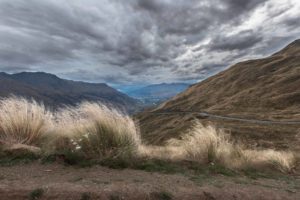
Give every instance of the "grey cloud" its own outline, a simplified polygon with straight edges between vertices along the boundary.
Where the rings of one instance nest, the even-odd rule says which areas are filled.
[[[145,8],[143,9],[148,10],[156,12],[161,11],[163,8],[162,4],[157,0],[139,0],[137,3],[137,5],[141,8]]]
[[[69,78],[82,81],[86,80],[90,80],[92,82],[100,82],[97,80],[101,80],[107,83],[122,84],[126,83],[131,80],[130,79],[120,73],[110,74],[112,75],[103,74],[99,74],[95,71],[91,70],[87,70],[82,69],[78,70],[62,74],[60,75],[63,77]]]
[[[269,0],[223,0],[226,4],[226,5],[230,11],[235,11],[235,14],[240,12],[244,12],[246,10],[252,9],[263,3],[267,2]]]
[[[267,51],[268,37],[272,38],[276,36],[262,34],[261,30],[241,31],[231,36],[226,36],[247,19],[255,10],[272,1],[262,0],[172,0],[84,0],[61,1],[57,0],[0,0],[0,71],[11,71],[36,70],[60,74],[68,78],[99,82],[103,81],[117,84],[134,83],[143,81],[154,82],[165,81],[162,79],[193,81],[222,69],[226,65],[248,54],[254,54],[254,49],[263,54]],[[292,29],[297,29],[297,21],[291,17],[282,23]],[[270,14],[278,12],[275,6],[270,6]],[[208,40],[212,40],[210,44],[201,44]],[[289,38],[295,38],[292,34]],[[231,55],[227,53],[234,51]]]
[[[254,32],[249,30],[250,31],[244,31],[234,35],[225,37],[221,36],[219,36],[213,40],[209,46],[210,46],[210,50],[215,51],[213,50],[222,51],[241,50],[249,48],[255,45],[263,40],[262,36],[258,35]]]
[[[31,70],[30,67],[18,66],[13,66],[9,65],[11,66],[6,66],[2,65],[0,69],[3,71],[10,73],[16,73],[22,71],[29,71]]]
[[[270,38],[265,39],[265,40],[262,45],[259,46],[254,49],[255,52],[264,55],[269,55],[274,53],[280,50],[287,45],[295,40],[295,37],[293,36],[278,36]]]
[[[298,16],[286,19],[283,23],[287,26],[290,28],[288,29],[292,29],[299,28],[300,26],[300,15]]]

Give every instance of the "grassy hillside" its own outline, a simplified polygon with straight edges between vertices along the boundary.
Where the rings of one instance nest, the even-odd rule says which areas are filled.
[[[297,40],[279,52],[269,57],[261,59],[247,61],[236,64],[228,69],[199,83],[192,86],[187,90],[161,105],[152,111],[157,112],[196,111],[228,116],[236,116],[242,118],[289,121],[300,121],[300,40]],[[300,125],[267,125],[247,124],[228,120],[214,119],[202,119],[203,123],[213,123],[219,127],[225,128],[235,136],[240,139],[249,140],[251,145],[259,145],[260,139],[263,144],[275,142],[275,147],[283,148],[282,141],[286,142],[285,148],[291,148],[287,145],[290,141],[293,148],[299,146],[298,131]],[[152,143],[161,143],[172,137],[179,137],[181,132],[188,128],[193,120],[201,117],[196,114],[181,114],[161,115],[145,112],[137,116],[140,123],[143,136]]]

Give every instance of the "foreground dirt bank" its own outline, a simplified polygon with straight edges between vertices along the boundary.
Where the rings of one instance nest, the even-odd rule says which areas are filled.
[[[4,167],[0,167],[0,200],[10,199],[14,200],[41,199],[55,199],[78,200],[101,199],[105,200],[128,199],[132,200],[155,199],[160,199],[164,200],[173,199],[193,199],[197,200],[206,199],[212,200],[225,199],[260,199],[264,200],[295,199],[300,196],[300,186],[299,177],[295,177],[284,179],[252,179],[245,177],[227,177],[220,175],[214,175],[210,177],[194,177],[183,175],[171,175],[126,169],[122,170],[109,169],[104,167],[96,166],[89,168],[82,168],[68,167],[57,164],[52,164],[42,165],[38,163],[33,163]]]

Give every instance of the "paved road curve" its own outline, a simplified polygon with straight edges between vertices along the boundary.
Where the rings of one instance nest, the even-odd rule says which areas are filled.
[[[300,121],[279,121],[265,120],[249,119],[236,117],[228,116],[224,116],[212,114],[205,112],[187,111],[171,111],[157,112],[153,111],[155,112],[147,112],[156,115],[164,115],[183,114],[196,114],[203,117],[211,118],[228,120],[232,120],[244,122],[259,124],[274,124],[291,125],[300,125]]]

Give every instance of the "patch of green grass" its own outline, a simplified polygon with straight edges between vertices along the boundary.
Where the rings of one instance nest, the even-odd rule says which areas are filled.
[[[91,199],[91,195],[90,194],[85,192],[85,193],[82,194],[80,200],[90,200]]]
[[[61,163],[67,166],[69,165],[81,167],[90,167],[98,163],[95,162],[97,161],[87,159],[82,155],[80,153],[68,151],[64,151],[58,154],[47,155],[43,157],[42,158],[41,160],[42,164],[57,162]]]
[[[300,190],[300,185],[294,185],[294,189],[299,190]]]
[[[251,168],[247,169],[240,171],[246,176],[249,178],[253,179],[255,180],[260,178],[271,179],[284,179],[285,176],[281,174],[276,173],[271,171],[259,171],[255,169]]]
[[[43,164],[54,163],[56,160],[56,155],[44,155],[41,159],[41,163]]]
[[[210,183],[210,178],[209,180],[210,176],[206,174],[202,174],[198,175],[190,176],[189,179],[198,185],[201,186],[205,184]]]
[[[163,200],[171,200],[173,199],[173,195],[170,193],[166,191],[161,191],[159,192],[155,192],[151,193],[151,195],[154,199]]]
[[[129,168],[146,171],[151,172],[158,172],[170,174],[179,173],[183,173],[183,167],[175,163],[173,163],[161,160],[154,160],[134,159],[106,159],[99,162],[100,165],[108,167],[114,169],[122,169]]]
[[[84,179],[81,177],[76,177],[68,181],[71,182],[78,182]]]
[[[95,184],[103,184],[107,185],[111,182],[107,181],[100,180],[94,179],[92,179],[91,182],[93,182]]]
[[[28,155],[18,156],[7,155],[0,157],[0,166],[11,166],[19,164],[26,164],[34,161],[40,158],[33,154],[26,154]]]
[[[43,196],[44,192],[45,191],[41,188],[37,188],[39,189],[36,189],[31,192],[30,191],[29,198],[31,200],[35,200],[39,199]]]
[[[208,168],[209,172],[213,174],[221,174],[225,176],[236,176],[237,174],[236,172],[223,166],[218,164],[213,164],[215,165],[209,165]]]
[[[224,187],[224,183],[220,181],[214,181],[213,180],[212,185],[218,188],[223,188]]]
[[[124,158],[117,158],[119,157],[113,158],[109,158],[100,160],[94,159],[88,159],[83,155],[77,152],[66,151],[55,155],[49,155],[42,158],[42,163],[52,163],[57,161],[62,163],[68,166],[69,165],[80,167],[91,167],[95,165],[99,165],[114,169],[123,169],[128,168],[132,165],[133,161],[129,158],[128,159]]]
[[[238,176],[238,173],[230,169],[226,168],[221,165],[217,165],[217,164],[206,166],[208,165],[200,165],[196,163],[191,163],[188,168],[190,170],[188,174],[187,174],[190,180],[201,186],[204,185],[211,184],[217,187],[223,187],[223,185],[215,182],[214,176],[219,174],[222,175],[229,177],[234,177]]]
[[[208,165],[200,165],[196,163],[193,163],[187,168],[195,172],[195,174],[211,175],[216,174],[220,174],[226,176],[233,177],[238,175],[238,173],[237,172],[227,168],[221,165],[217,164],[211,164],[207,166]]]
[[[286,189],[287,192],[292,193],[297,193],[297,190],[290,189]]]
[[[76,165],[81,166],[90,165],[88,160],[82,155],[80,153],[68,151],[65,151],[56,156],[66,165]]]
[[[121,169],[130,168],[134,161],[130,161],[130,159],[114,158],[115,159],[107,158],[109,159],[105,159],[99,162],[100,165],[108,167],[114,169]]]
[[[117,194],[111,194],[109,198],[111,200],[121,200],[121,197]]]
[[[182,173],[184,172],[184,168],[181,166],[180,166],[177,164],[161,160],[146,160],[138,162],[137,162],[133,168],[150,172],[160,172],[170,174],[178,173]]]
[[[233,179],[233,180],[236,184],[245,185],[252,184],[248,181],[250,180],[238,179]]]
[[[134,179],[133,182],[138,183],[143,183],[145,181],[138,179]],[[0,178],[0,180],[1,180],[1,179]]]
[[[245,169],[247,170],[243,170],[244,175],[248,176],[247,177],[255,180],[259,178],[267,178],[267,177],[266,175],[261,173],[254,169]]]

